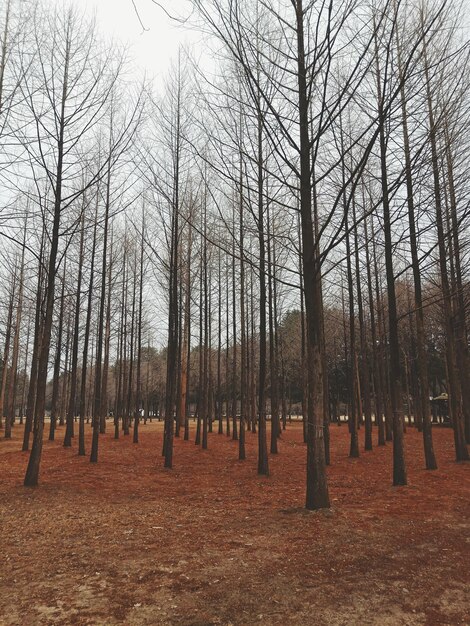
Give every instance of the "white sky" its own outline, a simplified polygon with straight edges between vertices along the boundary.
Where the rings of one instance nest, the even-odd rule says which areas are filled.
[[[193,30],[177,24],[166,15],[164,11],[150,0],[133,0],[146,30],[143,30],[136,13],[132,0],[71,0],[77,7],[85,9],[91,14],[96,11],[99,31],[107,38],[114,37],[119,40],[130,45],[130,54],[137,65],[147,72],[149,76],[158,79],[164,77],[169,68],[171,60],[175,60],[180,45],[190,45],[198,42],[201,36]],[[188,2],[184,0],[164,0],[160,3],[168,8],[172,14],[188,15]]]
[[[204,36],[187,26],[179,25],[168,17],[162,9],[150,0],[64,0],[71,2],[91,14],[96,11],[99,30],[107,38],[113,37],[131,46],[131,55],[137,66],[146,71],[149,77],[155,77],[158,86],[158,80],[164,77],[170,66],[171,60],[175,60],[180,45],[192,45],[199,55],[205,53]],[[159,0],[161,4],[173,15],[186,16],[190,14],[190,0]],[[465,8],[462,28],[467,37],[470,20],[470,0],[461,0]],[[136,12],[136,7],[138,12],[146,30],[143,30]],[[57,0],[49,0],[52,4]]]

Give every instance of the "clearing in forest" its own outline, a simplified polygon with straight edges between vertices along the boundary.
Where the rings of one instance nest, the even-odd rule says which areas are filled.
[[[174,470],[163,470],[161,456],[162,424],[141,425],[141,443],[134,445],[131,436],[114,441],[110,423],[107,434],[101,436],[99,464],[95,465],[62,446],[62,427],[55,442],[45,441],[40,486],[32,490],[22,486],[28,455],[20,452],[22,428],[15,424],[12,441],[0,443],[2,554],[0,573],[0,626],[49,626],[58,625],[129,626],[284,625],[408,625],[437,626],[470,624],[470,465],[455,463],[451,429],[435,429],[434,438],[439,467],[438,471],[423,470],[421,434],[409,428],[405,436],[409,479],[408,487],[391,487],[391,444],[360,455],[360,459],[348,459],[349,437],[347,426],[331,426],[332,465],[328,470],[332,510],[308,513],[304,507],[305,455],[301,424],[291,424],[282,436],[279,455],[270,457],[270,477],[257,477],[256,437],[247,432],[247,461],[237,461],[237,442],[216,433],[209,436],[209,450],[203,451],[191,441],[175,440]]]

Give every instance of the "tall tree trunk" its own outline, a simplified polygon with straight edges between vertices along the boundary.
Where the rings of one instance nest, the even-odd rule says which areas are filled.
[[[469,454],[466,446],[463,426],[461,386],[460,377],[456,354],[456,339],[455,332],[456,322],[452,309],[452,300],[447,267],[447,257],[442,206],[442,197],[436,131],[437,131],[432,96],[428,62],[427,57],[426,42],[424,42],[424,64],[426,83],[426,93],[429,127],[429,137],[431,148],[431,158],[433,175],[434,197],[439,256],[439,262],[442,296],[442,303],[445,329],[446,333],[446,353],[449,393],[449,409],[451,421],[453,427],[456,461],[469,461]]]
[[[222,284],[221,261],[221,251],[219,247],[218,254],[218,297],[217,301],[218,319],[217,329],[218,335],[217,358],[217,388],[216,395],[218,426],[218,434],[223,434],[223,419],[222,392],[221,388],[222,380],[221,364],[222,350]]]
[[[116,390],[114,412],[114,417],[113,421],[114,425],[114,439],[119,439],[120,419],[122,416],[122,393],[123,371],[123,360],[124,312],[124,308],[123,304],[124,300],[124,279],[123,281],[123,285],[120,317],[118,331],[118,340],[116,350],[116,368],[115,372],[116,382]],[[148,395],[148,379],[147,381],[147,397]],[[149,371],[149,363],[146,364]]]
[[[390,395],[392,407],[393,443],[393,485],[406,485],[407,481],[403,435],[403,418],[401,392],[401,381],[397,307],[396,303],[395,280],[393,264],[393,251],[388,176],[387,163],[387,142],[385,132],[386,119],[380,74],[378,57],[377,40],[375,35],[376,49],[376,68],[380,155],[382,202],[383,208],[383,222],[385,245],[384,251],[385,257],[388,305],[389,355],[389,375]]]
[[[256,400],[256,375],[255,352],[255,327],[254,294],[254,273],[252,268],[251,272],[250,287],[250,312],[251,310],[250,321],[251,326],[250,331],[250,408],[252,424],[251,425],[251,430],[252,434],[256,434],[256,423],[257,419]]]
[[[191,326],[190,303],[190,298],[188,301],[188,317],[186,322],[187,326],[187,334],[186,357],[187,369],[186,386],[185,393],[186,399],[185,403],[184,424],[184,440],[187,441],[189,440],[189,420],[190,386],[191,357]]]
[[[208,442],[208,424],[209,402],[209,374],[208,361],[209,327],[209,299],[208,270],[207,265],[208,261],[207,252],[207,187],[204,192],[203,227],[203,312],[204,325],[203,362],[203,378],[202,419],[202,448],[207,450]],[[207,181],[204,183],[207,185]]]
[[[300,209],[302,229],[302,250],[307,336],[308,399],[307,404],[308,423],[307,430],[307,476],[306,509],[317,509],[329,507],[329,498],[326,474],[324,440],[324,399],[322,341],[322,318],[321,271],[318,248],[314,240],[314,226],[312,220],[312,191],[308,105],[307,72],[305,57],[304,34],[304,12],[302,0],[295,0],[296,15],[298,104],[300,152]]]
[[[90,335],[92,308],[92,303],[94,280],[94,270],[96,250],[97,228],[98,192],[97,194],[97,205],[95,215],[93,233],[93,239],[90,264],[90,275],[88,288],[87,311],[85,325],[83,351],[82,356],[81,379],[79,409],[79,439],[78,454],[85,457],[85,425],[86,403],[87,373],[88,352]]]
[[[9,420],[11,425],[14,424],[16,412],[16,404],[18,373],[17,371],[18,367],[20,337],[22,317],[23,302],[24,282],[25,255],[26,233],[26,220],[25,222],[22,253],[21,258],[18,299],[16,315],[15,331],[13,344],[12,360],[9,393],[9,406],[6,419]]]
[[[464,294],[464,281],[462,276],[460,239],[459,232],[459,222],[457,212],[457,197],[455,189],[454,170],[454,165],[448,125],[446,123],[445,132],[445,152],[447,171],[447,185],[449,197],[449,206],[451,221],[450,233],[453,244],[455,275],[455,295],[456,325],[455,329],[456,343],[456,354],[459,370],[461,374],[464,428],[466,443],[470,445],[470,358],[468,344],[468,331],[466,317],[466,310]]]
[[[118,378],[116,396],[116,403],[114,421],[115,439],[119,439],[119,426],[121,417],[124,426],[124,411],[123,392],[125,380],[124,373],[125,366],[124,362],[125,340],[125,331],[126,315],[125,310],[127,282],[126,281],[126,272],[127,258],[125,248],[122,257],[122,272],[121,307],[119,327],[118,358]]]
[[[347,277],[349,304],[349,324],[350,360],[351,364],[350,377],[350,394],[350,410],[348,418],[350,437],[350,457],[359,457],[358,422],[358,413],[357,402],[358,398],[357,389],[357,366],[356,343],[356,325],[354,305],[354,292],[351,257],[350,235],[347,214],[345,215],[346,247]]]
[[[168,328],[167,360],[165,406],[164,443],[164,468],[172,468],[173,460],[174,416],[175,405],[178,346],[179,313],[178,309],[179,259],[178,252],[179,248],[180,172],[181,144],[182,140],[181,133],[181,68],[178,66],[178,78],[175,129],[174,133],[175,139],[173,162],[173,190],[170,241],[169,289]]]
[[[21,398],[21,403],[19,413],[19,423],[22,425],[24,422],[24,416],[26,405],[26,384],[28,368],[28,360],[30,349],[31,323],[32,319],[31,312],[28,317],[27,332],[26,336],[25,353],[25,360],[24,364],[22,380]]]
[[[343,157],[342,166],[342,177],[343,199],[344,221],[346,248],[346,264],[349,313],[349,326],[350,358],[351,365],[349,387],[349,394],[350,410],[348,416],[348,421],[350,436],[350,449],[349,456],[355,458],[359,457],[358,422],[357,366],[356,343],[356,328],[354,294],[354,284],[352,270],[352,256],[350,239],[351,235],[349,225],[349,204],[346,197],[347,186],[346,183],[346,164]],[[341,148],[343,155],[345,155],[342,121],[340,116]]]
[[[111,163],[107,168],[105,207],[102,257],[101,274],[100,300],[99,304],[98,326],[96,352],[93,409],[93,420],[92,424],[93,428],[90,458],[90,462],[96,463],[98,460],[98,452],[100,428],[101,424],[100,416],[102,403],[102,365],[103,343],[104,319],[106,295],[106,286],[107,250],[109,223],[111,180]],[[112,119],[111,121],[110,135],[112,131]]]
[[[360,363],[362,395],[364,402],[365,436],[364,449],[368,451],[372,450],[372,420],[371,397],[370,381],[369,360],[369,352],[367,344],[367,336],[364,317],[362,289],[360,277],[361,277],[359,253],[358,234],[356,208],[354,197],[353,198],[352,205],[353,211],[354,237],[356,285],[358,316],[360,337]],[[361,394],[359,394],[359,399],[361,398]]]
[[[62,284],[60,302],[60,306],[58,322],[58,328],[56,354],[54,364],[53,381],[51,407],[50,421],[49,440],[53,441],[55,437],[55,433],[57,422],[57,417],[59,400],[60,386],[60,374],[62,354],[63,344],[62,346],[63,326],[64,318],[65,296],[66,259],[65,257],[64,262],[64,271],[62,277]],[[65,362],[65,369],[67,365]]]
[[[274,295],[273,278],[275,260],[273,259],[272,246],[273,230],[271,226],[271,221],[270,208],[268,204],[267,209],[267,252],[268,274],[268,303],[269,347],[270,377],[270,395],[271,417],[271,425],[270,454],[278,454],[277,440],[279,432],[278,419],[278,374],[275,353],[274,306]]]
[[[80,311],[83,268],[84,246],[85,224],[85,206],[82,207],[79,256],[78,267],[77,288],[75,303],[75,311],[72,352],[70,389],[69,405],[67,413],[66,430],[63,445],[66,447],[71,446],[71,440],[74,435],[74,421],[76,413],[77,377],[78,359]]]
[[[232,424],[232,440],[238,440],[237,413],[238,396],[237,379],[237,317],[236,304],[237,300],[236,293],[236,261],[235,238],[233,236],[232,257],[232,335],[233,339],[232,352],[231,390],[232,404],[231,403]],[[235,234],[235,205],[233,208],[232,231]]]
[[[140,258],[139,294],[137,328],[137,356],[136,379],[136,397],[133,436],[133,443],[138,443],[138,433],[140,417],[140,409],[142,398],[141,367],[142,353],[142,331],[143,309],[143,292],[144,270],[144,246],[145,240],[144,236],[145,230],[145,225],[144,216],[142,216],[142,226]]]
[[[426,346],[420,265],[418,251],[418,241],[417,237],[411,153],[408,125],[408,115],[406,103],[405,85],[403,79],[400,38],[397,28],[397,44],[399,75],[401,86],[400,92],[402,121],[403,143],[405,162],[405,171],[407,198],[409,237],[414,287],[414,294],[416,333],[415,337],[417,352],[417,371],[419,390],[420,413],[422,424],[424,451],[426,469],[437,469],[437,464],[433,447],[428,374],[426,352]]]
[[[369,249],[369,239],[367,223],[369,223],[365,215],[364,220],[365,250],[366,254],[367,281],[372,345],[371,358],[371,367],[374,378],[375,402],[375,419],[378,429],[378,446],[385,445],[385,426],[383,416],[383,391],[382,368],[380,364],[380,356],[378,348],[376,325],[375,305],[374,301],[372,277],[370,252]]]
[[[41,342],[42,326],[42,317],[41,313],[43,290],[43,282],[44,274],[43,267],[45,252],[45,229],[43,224],[40,248],[38,268],[35,314],[34,337],[33,350],[31,362],[30,377],[28,390],[25,425],[22,451],[28,451],[29,447],[29,440],[32,430],[35,411],[38,363],[38,356]]]
[[[133,396],[134,388],[134,369],[135,353],[136,318],[136,302],[137,280],[137,269],[136,252],[134,252],[134,266],[132,271],[133,277],[132,305],[131,312],[131,327],[130,331],[129,364],[127,385],[126,398],[126,427],[124,431],[124,435],[130,435],[129,427],[130,421],[134,412]]]
[[[11,291],[9,304],[5,338],[5,344],[3,358],[3,363],[0,393],[0,428],[4,413],[5,395],[7,384],[8,366],[10,347],[15,296],[16,296],[16,285],[17,277],[15,268],[12,279]],[[11,421],[7,414],[5,421],[5,431],[4,435],[6,439],[11,438]]]
[[[199,367],[198,392],[196,414],[197,412],[197,419],[195,441],[195,445],[200,445],[201,441],[201,421],[203,413],[204,385],[204,324],[203,289],[204,283],[203,278],[204,274],[203,265],[203,255],[201,255],[199,282],[199,349],[198,353],[199,361]],[[201,245],[203,245],[202,238],[201,239]]]
[[[259,376],[258,383],[259,387],[258,406],[258,474],[269,476],[266,429],[266,357],[267,353],[266,338],[266,309],[267,305],[266,280],[265,240],[264,223],[264,176],[263,143],[262,114],[258,100],[258,127],[257,131],[258,137],[257,169],[258,201],[258,225],[259,261],[259,285],[260,289],[259,298]]]
[[[111,233],[111,240],[108,267],[108,275],[107,298],[105,319],[104,342],[104,358],[101,385],[101,397],[100,420],[100,434],[106,433],[106,419],[108,415],[109,409],[108,386],[109,368],[110,342],[111,320],[111,294],[112,286],[113,260],[113,236]]]
[[[70,346],[71,326],[71,311],[69,306],[66,323],[67,333],[65,343],[64,368],[62,380],[62,387],[60,395],[59,423],[62,427],[65,423],[65,416],[67,405],[67,396],[70,366],[69,359]]]
[[[240,346],[240,417],[239,440],[239,460],[245,460],[246,456],[245,439],[247,403],[246,404],[248,386],[247,379],[246,354],[247,352],[246,339],[245,300],[245,276],[244,253],[244,214],[243,191],[243,163],[242,156],[240,153],[239,196],[239,208],[240,212],[239,221],[239,233],[240,243],[239,247],[240,253],[240,327],[241,331]]]
[[[33,442],[25,477],[24,486],[34,486],[38,484],[40,464],[42,452],[45,414],[45,399],[51,336],[52,329],[58,254],[62,203],[62,195],[64,156],[64,141],[66,122],[66,101],[68,94],[68,86],[71,40],[67,31],[67,37],[62,84],[62,95],[60,105],[60,113],[57,120],[58,133],[57,142],[57,162],[54,180],[54,200],[53,219],[49,257],[46,280],[45,299],[45,314],[38,358],[38,365]]]
[[[128,308],[130,271],[129,266],[130,264],[127,249],[128,241],[126,236],[126,248],[124,256],[123,282],[123,330],[122,383],[122,393],[121,397],[122,415],[122,430],[124,435],[129,435],[129,422],[128,401],[127,403],[129,385],[128,380],[129,365],[128,356]]]

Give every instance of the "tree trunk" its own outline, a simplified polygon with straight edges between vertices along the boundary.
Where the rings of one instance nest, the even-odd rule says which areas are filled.
[[[381,177],[381,181],[385,246],[384,250],[385,258],[388,305],[389,357],[389,374],[390,396],[392,408],[393,442],[393,485],[407,485],[407,480],[403,436],[403,419],[401,389],[400,354],[399,349],[398,326],[395,286],[395,279],[393,265],[393,252],[390,209],[387,163],[387,144],[385,132],[386,120],[378,60],[378,52],[376,43],[377,88]]]
[[[297,36],[297,67],[300,156],[300,208],[302,231],[302,253],[307,335],[307,369],[308,373],[307,430],[307,476],[306,509],[317,509],[329,507],[329,501],[325,462],[324,439],[324,403],[322,344],[322,319],[321,272],[318,249],[314,241],[314,230],[312,220],[312,185],[311,174],[307,84],[307,73],[305,61],[304,32],[304,13],[302,0],[296,0]]]
[[[378,429],[378,446],[385,445],[385,428],[383,416],[383,392],[382,369],[380,363],[380,356],[378,348],[375,309],[371,268],[371,263],[369,247],[369,238],[367,224],[367,218],[365,215],[364,220],[365,250],[366,254],[367,281],[372,345],[371,358],[371,367],[374,379],[375,401],[375,419]]]
[[[70,40],[68,40],[64,62],[64,70],[62,88],[62,97],[60,107],[60,114],[58,120],[57,163],[55,175],[55,186],[53,218],[45,295],[46,307],[43,328],[39,350],[35,413],[33,439],[33,443],[24,481],[24,486],[34,486],[38,484],[40,464],[42,452],[45,411],[45,398],[54,306],[58,251],[59,245],[59,232],[61,219],[64,145],[65,119],[66,121],[65,106],[68,93],[68,83]]]
[[[92,248],[90,264],[91,264],[88,291],[87,311],[84,334],[84,340],[82,357],[81,380],[79,410],[79,439],[78,454],[85,457],[85,425],[86,403],[87,371],[87,364],[91,322],[92,308],[92,302],[94,278],[94,269],[96,248],[97,230],[97,210],[96,208],[94,223]],[[98,206],[98,192],[97,194],[97,208]]]
[[[25,225],[21,259],[19,285],[18,302],[17,307],[15,329],[13,344],[12,360],[9,393],[9,406],[6,419],[10,421],[10,425],[13,425],[15,421],[16,409],[17,383],[18,378],[17,371],[18,367],[20,335],[21,327],[23,303],[25,255],[26,229],[26,222]]]
[[[38,268],[38,275],[36,296],[34,340],[29,383],[27,401],[25,426],[22,451],[27,451],[29,448],[29,438],[32,431],[33,423],[33,419],[35,414],[36,392],[37,384],[38,356],[41,342],[42,326],[41,307],[43,292],[43,264],[45,252],[44,249],[45,230],[43,225],[40,249]]]
[[[141,370],[142,350],[142,330],[143,308],[143,292],[144,270],[144,245],[145,241],[144,237],[145,227],[144,216],[142,216],[142,230],[141,239],[140,262],[139,291],[139,295],[137,329],[137,357],[136,380],[136,397],[133,436],[133,443],[138,443],[138,433],[140,418],[140,408],[142,397]]]
[[[266,356],[267,352],[266,341],[266,308],[267,304],[266,281],[265,243],[264,226],[264,216],[263,185],[264,177],[262,121],[259,100],[258,103],[258,152],[257,156],[258,214],[259,271],[259,285],[260,289],[259,300],[259,378],[258,383],[259,387],[258,412],[258,474],[269,476],[266,429],[266,400],[265,396],[266,380]]]
[[[408,127],[408,116],[404,82],[402,78],[402,71],[401,50],[399,36],[397,28],[397,43],[399,74],[400,81],[402,86],[400,91],[404,155],[405,159],[405,169],[410,247],[414,287],[415,320],[416,324],[417,370],[420,408],[419,412],[422,420],[423,441],[426,469],[437,469],[437,464],[433,447],[430,404],[429,399],[429,387],[426,352],[426,342],[424,324],[424,316],[421,279],[416,228],[416,223],[411,155]]]
[[[78,272],[77,285],[77,290],[75,304],[75,311],[72,352],[71,371],[70,392],[69,405],[67,413],[66,430],[64,440],[64,446],[71,446],[71,440],[74,435],[74,421],[76,413],[77,372],[78,362],[79,332],[81,293],[83,269],[84,243],[85,227],[84,229],[85,210],[84,206],[82,210]]]
[[[17,277],[15,268],[12,280],[10,300],[9,304],[5,338],[5,344],[3,358],[3,363],[1,384],[0,391],[0,426],[1,428],[4,413],[5,395],[7,384],[8,366],[10,347],[11,338],[14,303],[16,292],[16,283]],[[6,439],[11,439],[11,421],[7,413],[5,421],[5,431],[4,435]]]
[[[424,44],[424,62],[426,82],[426,92],[429,126],[429,137],[431,148],[431,156],[433,175],[434,197],[436,216],[436,223],[438,242],[440,275],[441,283],[444,324],[446,332],[446,353],[449,394],[449,409],[450,417],[453,428],[456,460],[461,461],[469,460],[469,455],[465,441],[462,416],[462,402],[460,376],[456,355],[456,342],[455,333],[456,323],[452,309],[452,297],[450,289],[447,266],[447,258],[443,219],[441,188],[436,133],[436,125],[434,114],[426,49],[426,44]]]
[[[93,428],[90,458],[90,462],[96,463],[98,460],[98,452],[100,428],[101,424],[100,416],[102,404],[101,405],[102,385],[102,369],[103,335],[106,289],[107,244],[108,238],[110,203],[111,179],[111,166],[109,163],[107,173],[105,208],[102,258],[100,298],[98,320],[98,329],[96,351],[94,392],[93,411],[93,419],[92,424]],[[112,128],[112,122],[110,132]]]

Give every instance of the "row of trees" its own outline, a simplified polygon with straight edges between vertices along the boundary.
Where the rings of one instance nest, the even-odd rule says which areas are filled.
[[[0,70],[1,211],[3,247],[3,359],[0,405],[7,439],[17,414],[25,421],[23,450],[31,449],[25,485],[38,483],[47,402],[50,407],[49,438],[55,438],[57,423],[65,425],[64,446],[73,445],[75,418],[79,419],[78,452],[85,455],[85,424],[90,418],[93,433],[90,460],[96,463],[107,416],[113,413],[115,437],[131,432],[138,443],[140,417],[164,416],[164,466],[173,467],[173,436],[189,437],[189,413],[197,415],[196,442],[206,449],[213,423],[239,442],[239,458],[244,460],[246,430],[258,434],[258,473],[269,474],[267,416],[271,423],[269,449],[274,455],[294,402],[303,417],[307,456],[307,509],[329,506],[325,467],[329,460],[329,425],[347,405],[352,457],[359,456],[359,427],[364,424],[364,449],[372,449],[374,423],[380,445],[393,441],[393,483],[407,484],[404,444],[404,409],[422,432],[426,468],[435,470],[429,395],[447,390],[457,460],[468,460],[470,416],[466,255],[468,208],[466,156],[468,45],[460,36],[458,7],[443,2],[318,4],[301,2],[192,2],[197,26],[207,31],[216,63],[198,65],[182,50],[165,85],[156,90],[132,76],[129,60],[99,38],[95,26],[74,9],[27,9],[19,2],[8,0],[3,19]]]

